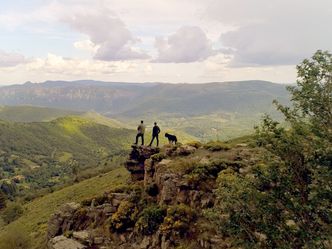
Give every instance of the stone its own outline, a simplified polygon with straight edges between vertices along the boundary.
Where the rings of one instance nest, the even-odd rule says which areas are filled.
[[[205,157],[203,158],[198,162],[202,165],[209,165],[210,164],[210,160],[208,158]]]
[[[121,202],[128,199],[129,197],[129,195],[128,194],[120,193],[112,193],[111,195],[110,193],[111,202],[112,206],[117,207],[119,206]]]
[[[170,247],[170,242],[166,237],[164,234],[161,239],[161,249],[169,249]]]
[[[240,148],[247,147],[248,147],[248,144],[244,143],[238,143],[240,144],[236,144],[236,147]]]
[[[72,217],[75,212],[76,211],[80,208],[80,204],[72,202],[73,203],[68,203],[62,206],[59,211],[52,215],[48,223],[48,231],[47,236],[48,238],[52,238],[63,233],[69,225],[67,219],[68,218]]]
[[[149,159],[151,156],[155,154],[160,152],[160,149],[158,148],[147,146],[142,146],[132,145],[132,150],[130,154],[128,159],[125,164],[126,169],[131,173],[131,177],[133,181],[140,181],[144,179],[144,175],[145,171],[144,172],[145,164],[145,160]]]
[[[254,232],[254,234],[257,239],[257,240],[262,242],[266,241],[267,237],[265,234],[257,232]]]
[[[94,243],[95,245],[99,245],[103,244],[104,240],[104,238],[102,237],[95,237],[94,239]]]
[[[120,234],[119,237],[122,242],[125,243],[127,242],[127,240],[124,234]]]
[[[102,211],[106,216],[110,216],[117,211],[117,208],[114,206],[110,204],[103,204],[103,207]]]
[[[140,242],[139,248],[142,249],[147,249],[149,248],[151,244],[151,240],[150,237],[145,236],[141,243]]]
[[[176,153],[177,155],[182,156],[186,156],[191,154],[195,152],[196,150],[196,148],[192,146],[188,145],[184,145],[180,146],[178,149],[177,147]]]
[[[76,231],[78,232],[73,232],[73,238],[74,238],[79,241],[83,243],[84,244],[89,244],[91,243],[90,234],[89,235],[88,231]]]
[[[86,249],[87,247],[75,240],[67,238],[66,237],[61,235],[53,238],[50,240],[49,241],[47,245],[48,249]]]

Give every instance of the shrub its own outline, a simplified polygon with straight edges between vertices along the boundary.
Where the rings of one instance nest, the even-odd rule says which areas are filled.
[[[3,210],[2,216],[3,220],[8,224],[12,222],[18,218],[22,215],[24,211],[22,207],[19,203],[14,202],[10,202],[12,203],[9,203],[4,211]]]
[[[164,153],[160,152],[160,153],[155,154],[151,156],[151,158],[154,162],[155,161],[159,162],[166,158],[166,155]]]
[[[190,224],[196,219],[195,211],[191,208],[188,206],[184,204],[178,204],[180,205],[170,206],[167,210],[167,215],[164,219],[163,223],[161,224],[160,229],[163,233],[174,232],[182,236],[186,234],[190,228]]]
[[[137,230],[144,235],[150,235],[154,233],[159,227],[160,225],[163,221],[166,214],[166,210],[155,205],[153,206],[147,207],[147,208],[143,210],[136,224]]]
[[[213,152],[217,151],[221,151],[223,150],[225,151],[230,149],[230,146],[220,141],[211,141],[209,142],[203,146],[206,149]]]
[[[137,207],[134,203],[127,201],[122,201],[119,206],[117,210],[112,216],[110,220],[110,227],[112,231],[117,232],[124,232],[127,228],[132,227],[133,227],[137,219],[138,213],[139,211]]]
[[[289,108],[275,101],[277,108],[284,116],[287,128],[268,116],[264,117],[262,124],[256,128],[256,143],[265,149],[265,155],[266,159],[263,164],[258,165],[254,168],[252,177],[245,177],[225,170],[219,175],[218,188],[216,192],[217,200],[213,209],[209,214],[211,219],[218,227],[220,232],[234,240],[238,246],[245,248],[330,248],[332,215],[331,200],[332,195],[331,186],[332,173],[331,169],[332,139],[332,77],[332,53],[317,51],[311,59],[307,59],[297,66],[298,72],[297,85],[287,87],[291,95],[292,104]]]
[[[169,168],[170,168],[174,171],[178,173],[182,173],[187,174],[191,172],[196,166],[197,168],[198,163],[197,161],[190,159],[185,159],[181,158],[177,160],[172,162],[173,163],[169,164]]]

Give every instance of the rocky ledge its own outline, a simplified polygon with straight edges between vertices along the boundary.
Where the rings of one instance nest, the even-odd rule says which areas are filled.
[[[132,180],[136,181],[139,180],[143,180],[144,178],[144,168],[145,160],[150,158],[153,155],[161,151],[159,150],[161,149],[157,148],[148,146],[140,146],[132,145],[132,150],[127,161],[126,160],[125,166],[127,169],[131,174]]]
[[[251,158],[252,150],[245,145],[237,146],[231,149],[226,146],[202,147],[198,142],[186,145],[166,146],[160,149],[143,146],[133,147],[125,166],[132,176],[131,183],[121,188],[80,203],[68,203],[50,218],[48,229],[48,249],[111,248],[144,249],[189,248],[229,248],[226,240],[218,236],[214,229],[203,215],[203,211],[213,206],[215,201],[214,191],[218,174],[225,169],[230,169],[242,174],[248,174],[251,165],[255,164],[255,160]],[[188,245],[188,247],[178,247],[182,245]]]

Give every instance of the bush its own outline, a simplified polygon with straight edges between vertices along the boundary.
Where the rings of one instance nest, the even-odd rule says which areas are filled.
[[[245,177],[225,169],[219,176],[218,187],[216,192],[217,200],[213,209],[208,213],[211,219],[218,227],[220,232],[234,240],[237,247],[252,248],[330,248],[332,215],[331,200],[332,195],[331,186],[332,172],[331,168],[332,140],[332,53],[317,51],[311,59],[307,59],[297,66],[298,72],[297,85],[288,87],[291,95],[292,104],[290,108],[275,101],[277,108],[284,116],[287,125],[287,129],[268,116],[264,117],[262,124],[256,128],[256,143],[265,150],[265,161],[254,168],[252,177]]]
[[[220,141],[211,141],[209,142],[203,146],[206,149],[213,152],[218,151],[223,151],[221,150],[225,151],[230,149],[230,146]]]
[[[195,160],[189,159],[185,159],[181,158],[179,160],[173,161],[169,164],[169,168],[176,172],[177,173],[182,173],[187,174],[191,172],[196,166],[197,168],[198,162]]]
[[[187,234],[188,231],[192,222],[196,219],[195,211],[191,208],[188,206],[184,204],[178,204],[180,205],[170,206],[167,210],[167,215],[164,219],[163,223],[161,224],[160,229],[163,233],[174,232],[182,236],[186,234]]]
[[[157,206],[150,206],[143,210],[136,224],[137,230],[144,235],[150,235],[154,233],[159,227],[160,225],[163,221],[166,214],[166,210]]]
[[[154,161],[159,162],[166,158],[167,157],[164,153],[160,152],[160,153],[155,154],[151,156],[151,159]]]
[[[122,201],[119,206],[117,210],[112,216],[110,222],[110,227],[112,231],[117,232],[124,232],[127,228],[132,227],[133,227],[137,219],[138,213],[139,211],[137,207],[134,203],[127,201]]]
[[[12,203],[9,203],[2,213],[2,217],[4,221],[8,224],[12,222],[18,218],[22,215],[24,211],[22,207],[19,203],[14,202],[10,202]]]

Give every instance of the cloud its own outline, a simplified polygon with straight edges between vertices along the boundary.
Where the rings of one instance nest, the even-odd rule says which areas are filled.
[[[99,48],[99,46],[97,46],[92,42],[89,40],[81,40],[83,41],[78,41],[74,43],[74,47],[81,50],[89,52],[95,54]]]
[[[213,0],[208,7],[206,15],[210,18],[221,22],[233,26],[233,30],[222,34],[220,40],[221,44],[231,52],[233,59],[230,63],[231,66],[239,67],[248,66],[283,65],[293,65],[298,63],[305,58],[311,56],[317,49],[332,50],[332,33],[328,31],[332,22],[332,2],[328,0],[308,1],[295,0],[293,1],[282,0],[276,1],[268,1],[254,0],[250,1],[232,0]]]
[[[114,62],[101,61],[85,60],[79,59],[65,58],[61,56],[50,53],[46,58],[36,58],[25,66],[29,71],[33,71],[57,75],[69,75],[82,77],[83,76],[107,75],[111,75],[117,73],[129,73],[136,67],[136,63],[118,61]]]
[[[173,34],[167,37],[168,38],[157,37],[155,42],[155,46],[158,51],[158,55],[154,62],[169,63],[186,63],[204,60],[217,52],[212,48],[211,43],[202,29],[196,26],[186,26],[182,27]]]
[[[68,13],[60,19],[75,30],[88,36],[91,42],[90,47],[98,47],[94,56],[95,59],[109,61],[137,59],[147,59],[148,55],[142,51],[138,51],[132,46],[140,40],[136,39],[123,22],[110,11],[108,9],[96,8],[91,10],[78,8],[75,13]],[[82,45],[82,40],[81,42],[75,45]]]
[[[22,55],[18,53],[10,53],[0,50],[0,67],[13,67],[27,62],[27,59]]]

